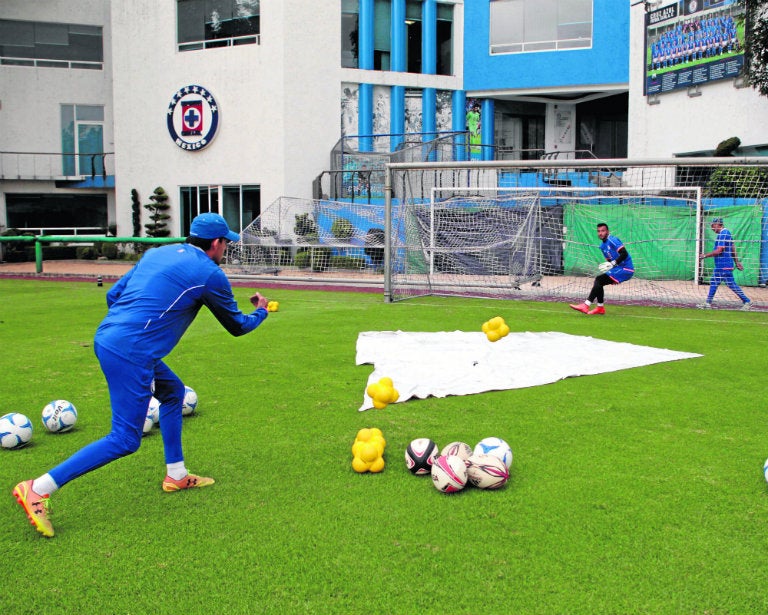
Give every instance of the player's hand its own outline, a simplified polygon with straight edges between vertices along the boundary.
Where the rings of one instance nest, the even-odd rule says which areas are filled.
[[[705,254],[701,253],[703,254],[699,254],[699,260],[702,260],[706,258]]]
[[[736,268],[740,271],[743,271],[744,268],[742,263],[740,262],[735,264]]]
[[[250,297],[250,302],[257,308],[267,308],[268,301],[266,297],[262,296],[258,291],[257,293]]]

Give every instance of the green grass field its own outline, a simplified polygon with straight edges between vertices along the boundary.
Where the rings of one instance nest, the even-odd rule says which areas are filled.
[[[768,453],[765,402],[768,314],[610,306],[607,318],[584,317],[562,305],[435,297],[385,305],[380,295],[290,290],[265,291],[281,308],[251,335],[232,339],[204,309],[167,362],[200,395],[198,414],[184,420],[185,453],[190,470],[217,478],[212,488],[167,495],[159,487],[165,471],[159,432],[152,432],[137,453],[73,481],[52,497],[55,538],[47,540],[36,534],[9,493],[18,481],[40,475],[81,446],[107,433],[110,421],[107,389],[92,350],[92,336],[105,311],[104,287],[83,283],[0,280],[0,412],[23,411],[36,424],[32,445],[18,451],[0,450],[0,601],[3,613],[206,614],[495,614],[766,613],[768,604],[763,581],[768,575],[768,489],[761,470]],[[556,382],[551,385],[470,396],[409,401],[362,413],[357,412],[372,365],[355,366],[356,335],[363,330],[473,331],[497,313],[516,331],[555,331],[705,354],[699,358]],[[451,496],[436,492],[429,478],[410,476],[403,462],[404,447],[416,437],[473,443],[492,434],[507,439],[516,454],[510,482],[498,493],[469,489]],[[360,427],[379,426],[388,440],[384,473],[354,474],[350,448]],[[59,397],[73,401],[81,415],[74,432],[56,435],[44,433],[39,415],[46,402]],[[236,296],[244,307],[250,290],[237,287]]]

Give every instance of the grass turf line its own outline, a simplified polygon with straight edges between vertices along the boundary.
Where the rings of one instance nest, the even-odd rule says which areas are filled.
[[[0,280],[1,412],[24,411],[36,426],[32,445],[19,451],[0,451],[3,574],[4,613],[382,613],[764,613],[767,488],[760,469],[768,453],[762,404],[766,352],[761,344],[768,318],[763,314],[611,306],[608,318],[586,318],[559,304],[428,298],[387,305],[378,294],[269,291],[281,306],[257,332],[232,339],[204,309],[167,362],[200,396],[199,414],[184,420],[184,441],[188,467],[218,480],[211,489],[165,495],[159,487],[164,471],[160,434],[153,431],[137,453],[78,479],[53,496],[55,539],[48,541],[36,535],[9,494],[15,482],[38,475],[110,428],[107,389],[92,350],[92,336],[105,311],[104,288],[94,284]],[[379,411],[357,412],[371,366],[354,366],[356,335],[364,330],[473,331],[497,313],[516,331],[555,331],[700,353],[705,357],[562,381],[541,387],[440,399],[413,400]],[[447,497],[405,470],[402,454],[410,439],[427,436],[441,445],[456,439],[472,444],[492,434],[508,439],[515,453],[511,482],[499,493],[470,490]],[[350,448],[359,427],[379,426],[387,439],[386,470],[378,475],[353,473]],[[72,400],[81,415],[74,431],[57,435],[44,433],[39,417],[44,404],[57,397]],[[247,306],[248,289],[234,289],[241,306]]]

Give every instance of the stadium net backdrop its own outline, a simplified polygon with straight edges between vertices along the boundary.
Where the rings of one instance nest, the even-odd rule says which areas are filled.
[[[566,301],[584,300],[602,259],[595,225],[604,221],[632,254],[636,273],[631,281],[606,290],[607,301],[662,306],[691,306],[704,301],[714,259],[698,260],[698,253],[711,251],[715,236],[708,225],[713,217],[722,217],[732,233],[744,271],[735,271],[736,279],[757,307],[768,307],[768,292],[764,289],[768,272],[768,159],[720,159],[693,158],[658,161],[580,160],[497,162],[395,163],[372,173],[366,199],[279,199],[243,230],[243,241],[231,247],[228,258],[230,270],[245,275],[266,275],[327,282],[367,279],[382,284],[386,301],[429,295],[454,295],[497,298]],[[723,285],[714,302],[719,307],[738,307],[742,303]]]

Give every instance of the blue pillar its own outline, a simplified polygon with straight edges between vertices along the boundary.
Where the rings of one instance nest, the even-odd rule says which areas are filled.
[[[425,88],[422,92],[422,130],[424,143],[436,139],[436,88]],[[427,160],[431,162],[436,161],[436,152],[433,150],[428,153]]]
[[[359,85],[358,106],[358,128],[359,140],[358,149],[362,152],[370,152],[373,148],[372,140],[373,124],[373,84],[362,83]]]
[[[390,113],[390,132],[392,135],[390,145],[391,151],[395,151],[399,145],[403,142],[403,134],[405,131],[405,86],[392,86],[391,90]]]
[[[466,92],[462,90],[455,90],[452,95],[452,130],[457,133],[463,133],[466,129]],[[465,134],[461,134],[454,137],[454,160],[467,160],[466,143],[466,138]]]
[[[494,101],[491,99],[484,99],[481,104],[481,142],[483,146],[494,146],[494,125],[495,121],[494,114]],[[495,149],[492,147],[482,147],[482,160],[495,160]]]
[[[424,0],[422,6],[422,73],[427,74],[436,74],[437,50],[437,45],[436,41],[437,33],[437,17],[436,0]]]
[[[359,9],[358,40],[358,65],[360,69],[374,70],[374,0],[360,0]]]
[[[406,5],[405,0],[392,0],[391,9],[391,31],[390,70],[397,72],[405,72],[406,68],[406,51],[407,47],[405,18],[406,12]]]

